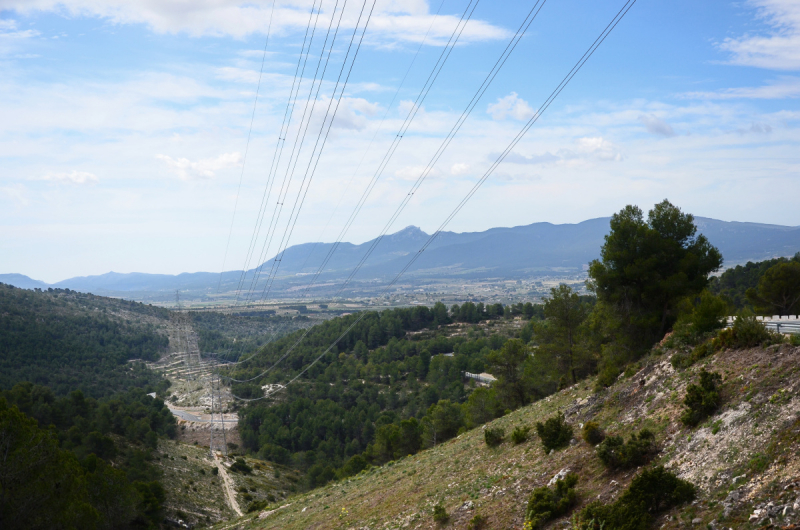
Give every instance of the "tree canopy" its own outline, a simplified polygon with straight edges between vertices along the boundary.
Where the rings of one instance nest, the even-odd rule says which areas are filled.
[[[779,263],[767,269],[759,280],[757,288],[751,288],[746,291],[747,298],[753,305],[758,312],[767,314],[794,315],[800,312],[800,262],[792,261]]]
[[[677,317],[678,303],[687,296],[698,294],[707,286],[710,274],[721,267],[722,255],[702,234],[698,234],[691,214],[685,213],[665,199],[651,209],[645,221],[642,210],[635,206],[627,206],[611,218],[611,229],[601,249],[601,259],[593,261],[589,266],[590,287],[597,296],[598,302],[607,312],[617,330],[617,344],[635,355],[642,355],[669,330]]]

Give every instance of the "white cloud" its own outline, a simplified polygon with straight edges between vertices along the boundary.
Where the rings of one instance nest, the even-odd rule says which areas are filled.
[[[470,168],[469,164],[463,163],[456,163],[451,166],[450,173],[451,175],[458,176],[466,174]]]
[[[534,111],[526,101],[518,97],[517,92],[513,92],[507,96],[498,99],[496,103],[488,104],[487,113],[491,116],[493,120],[499,121],[504,120],[509,117],[516,120],[528,120],[533,116]]]
[[[161,154],[156,155],[156,158],[163,161],[179,178],[186,181],[190,180],[211,179],[215,177],[217,171],[228,168],[238,166],[241,162],[241,155],[237,152],[223,154],[214,159],[203,159],[193,162],[185,158],[174,159],[169,156]]]
[[[760,87],[742,87],[722,89],[718,91],[698,92],[688,92],[679,96],[685,99],[783,99],[800,97],[800,78],[787,76]]]
[[[59,183],[79,185],[96,184],[98,180],[97,176],[92,173],[74,170],[70,172],[62,172],[48,173],[36,180],[44,180]]]
[[[665,137],[672,137],[676,135],[672,127],[665,121],[653,115],[643,115],[639,117],[639,121],[643,123],[647,131],[652,134]]]
[[[527,156],[514,152],[510,153],[504,160],[504,162],[515,164],[542,165],[561,164],[571,165],[589,161],[620,161],[624,158],[618,146],[602,137],[583,137],[577,139],[573,148],[562,148],[555,151],[555,153],[549,151],[536,155]],[[494,161],[499,154],[495,153],[488,156],[489,160]]]
[[[422,174],[426,166],[420,166],[407,166],[399,169],[394,172],[395,180],[410,181],[416,181]],[[429,173],[427,177],[434,178],[441,176],[441,171],[434,167]]]
[[[6,197],[11,202],[20,207],[28,206],[29,202],[27,195],[27,189],[19,183],[11,186],[0,186],[0,197]]]
[[[29,29],[27,30],[21,30],[18,28],[17,21],[13,19],[0,19],[0,55],[5,55],[13,53],[24,40],[39,36],[39,31]],[[0,2],[0,11],[2,11],[2,2]],[[28,58],[26,57],[17,57],[20,58]]]
[[[372,103],[362,98],[354,98],[344,97],[339,104],[333,125],[333,129],[356,130],[363,130],[367,125],[367,118],[375,115],[381,107],[378,103]],[[328,107],[329,98],[323,98],[321,104],[318,104],[324,112]],[[331,113],[336,107],[336,101],[331,106]]]
[[[730,63],[734,64],[771,69],[786,70],[800,70],[800,4],[795,0],[750,0],[749,4],[758,10],[758,17],[764,20],[771,28],[767,34],[757,35],[749,34],[734,38],[726,38],[720,45],[721,49],[731,54]]]
[[[183,0],[2,0],[0,9],[26,14],[37,11],[63,13],[73,16],[98,17],[117,24],[145,24],[158,33],[186,33],[193,36],[230,36],[241,38],[254,33],[264,33],[272,16],[272,32],[279,33],[305,28],[309,18],[310,3],[306,0],[286,0],[277,2],[273,13],[271,0],[208,0],[200,2],[187,2]],[[446,42],[460,17],[449,15],[429,15],[427,2],[419,0],[409,1],[389,1],[379,1],[372,16],[369,34],[373,38],[419,42],[430,28],[426,43],[440,46]],[[507,37],[508,31],[479,20],[471,20],[466,25],[461,37],[462,42],[490,40]],[[359,16],[360,6],[352,4],[344,13],[341,27],[352,30]],[[327,26],[331,16],[330,5],[326,5],[317,24]]]

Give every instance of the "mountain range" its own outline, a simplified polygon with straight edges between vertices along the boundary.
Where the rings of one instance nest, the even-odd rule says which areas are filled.
[[[573,224],[536,223],[524,226],[494,228],[481,232],[442,232],[407,272],[407,276],[417,282],[457,279],[497,278],[506,279],[562,274],[581,273],[590,261],[599,257],[599,252],[609,228],[609,217],[604,217]],[[219,284],[222,292],[233,292],[240,283],[249,288],[257,268],[241,271],[181,273],[177,275],[110,272],[102,275],[75,277],[51,284],[32,279],[21,274],[0,274],[0,282],[27,289],[55,287],[115,296],[137,293],[166,293],[178,290],[199,293],[216,292]],[[409,226],[376,242],[372,240],[361,244],[341,243],[316,282],[323,287],[346,279],[371,246],[376,245],[374,251],[354,279],[355,284],[367,282],[379,285],[391,280],[430,237],[416,226]],[[729,222],[696,216],[695,222],[699,229],[722,253],[727,266],[794,254],[800,250],[800,227],[741,222]],[[271,293],[280,296],[303,289],[333,247],[334,243],[305,243],[289,247],[276,263],[274,256],[263,264],[255,289],[262,291],[273,265],[279,266]]]

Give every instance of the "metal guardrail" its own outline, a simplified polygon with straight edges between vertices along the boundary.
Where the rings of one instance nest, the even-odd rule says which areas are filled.
[[[780,333],[785,334],[800,334],[800,321],[765,321],[764,324],[767,329]]]
[[[784,317],[783,319],[773,318],[757,317],[758,321],[762,323],[769,330],[784,334],[800,335],[800,320],[797,316],[793,316],[788,319]],[[729,317],[726,327],[733,327],[734,317]]]

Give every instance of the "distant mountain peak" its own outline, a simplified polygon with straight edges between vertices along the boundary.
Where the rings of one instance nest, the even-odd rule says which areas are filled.
[[[414,225],[408,225],[408,226],[393,234],[391,235],[411,234],[415,234],[424,233],[420,228]]]

